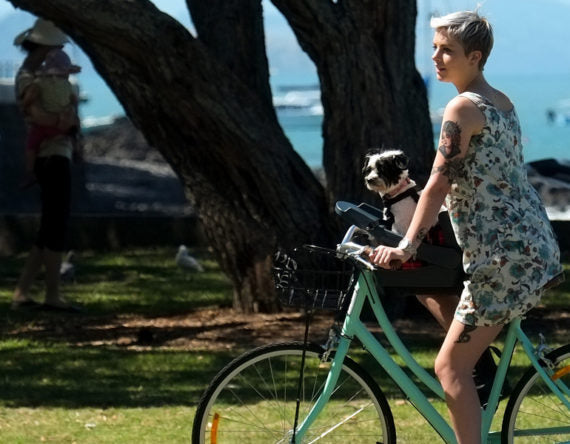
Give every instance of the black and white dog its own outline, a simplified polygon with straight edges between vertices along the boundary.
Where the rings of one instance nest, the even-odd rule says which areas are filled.
[[[400,150],[376,150],[366,154],[363,172],[365,184],[368,189],[379,193],[384,205],[384,224],[386,228],[400,235],[405,235],[414,214],[420,194],[417,188],[415,181],[409,178],[408,167],[408,157]]]

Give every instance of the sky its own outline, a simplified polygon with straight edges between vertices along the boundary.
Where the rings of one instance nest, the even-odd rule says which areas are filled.
[[[431,50],[431,31],[425,26],[429,12],[438,12],[442,14],[459,9],[471,9],[481,3],[481,12],[489,18],[495,29],[496,42],[494,50],[495,57],[493,69],[501,73],[510,73],[518,71],[525,71],[529,73],[549,71],[559,73],[570,73],[570,26],[570,0],[485,0],[481,1],[467,0],[418,0],[418,37],[422,37],[423,42],[418,42],[418,50],[429,54]],[[273,63],[275,69],[308,70],[312,69],[312,65],[299,48],[292,33],[282,16],[268,0],[263,0],[266,25],[267,42],[273,53]],[[182,21],[184,25],[191,26],[184,0],[153,0],[157,7]],[[6,0],[0,0],[0,18],[14,11],[12,5]],[[428,40],[427,46],[421,44]]]
[[[570,12],[570,0],[481,0],[477,2],[473,0],[418,0],[418,13],[416,35],[416,58],[418,69],[423,73],[433,71],[431,57],[433,32],[429,27],[429,16],[434,13],[440,15],[461,9],[472,9],[481,4],[480,11],[493,25],[495,33],[495,45],[486,68],[486,74],[528,75],[545,74],[570,74]],[[276,8],[267,0],[263,0],[267,47],[273,85],[286,84],[316,84],[318,80],[313,63],[301,50],[289,26]],[[12,59],[23,56],[11,45],[14,36],[21,28],[15,29],[14,8],[7,0],[0,0],[0,61],[5,58]],[[176,18],[192,32],[192,27],[184,0],[153,0],[157,7]],[[78,60],[85,69],[82,73],[83,82],[92,71],[89,59]],[[77,47],[72,48],[72,56],[80,53]]]

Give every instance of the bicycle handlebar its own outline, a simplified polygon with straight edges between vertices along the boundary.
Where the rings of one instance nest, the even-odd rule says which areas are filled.
[[[388,230],[382,226],[380,218],[379,210],[366,204],[361,204],[358,206],[348,202],[340,201],[336,204],[335,211],[342,218],[355,226],[350,236],[351,238],[357,227],[373,235],[381,244],[393,247],[397,246],[402,237]],[[449,269],[455,269],[459,267],[461,263],[462,257],[461,251],[455,248],[433,245],[422,243],[418,249],[416,255],[421,260]],[[349,233],[348,230],[345,239]]]
[[[376,269],[375,265],[370,262],[362,257],[363,254],[367,254],[371,251],[371,247],[362,245],[352,242],[344,242],[337,245],[337,252],[347,255],[351,257],[356,261],[363,265],[370,270],[374,270]]]
[[[337,245],[337,252],[344,254],[349,256],[370,270],[376,270],[378,267],[363,257],[363,255],[369,255],[373,250],[371,246],[358,244],[351,240],[355,233],[360,229],[353,224],[347,231],[341,243]],[[400,260],[393,260],[390,264],[392,269],[397,269],[401,267],[402,263]]]

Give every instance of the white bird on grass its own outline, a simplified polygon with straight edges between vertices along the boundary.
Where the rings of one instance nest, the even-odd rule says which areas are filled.
[[[177,266],[182,269],[190,271],[203,272],[204,270],[201,264],[193,257],[188,253],[188,248],[184,245],[180,245],[177,253],[175,259]]]

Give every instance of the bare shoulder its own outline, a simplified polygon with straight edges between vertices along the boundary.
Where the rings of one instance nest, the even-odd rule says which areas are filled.
[[[460,96],[456,96],[449,102],[445,109],[444,116],[444,121],[449,120],[456,121],[463,129],[468,129],[471,134],[479,132],[485,124],[485,118],[482,112],[473,101],[465,97]]]
[[[451,113],[466,114],[473,113],[479,110],[477,106],[473,101],[466,97],[458,95],[449,101],[446,107],[445,112],[449,111]]]
[[[502,92],[498,90],[494,89],[494,96],[492,100],[493,104],[498,108],[503,111],[507,111],[513,108],[513,104],[510,100],[508,96]]]

